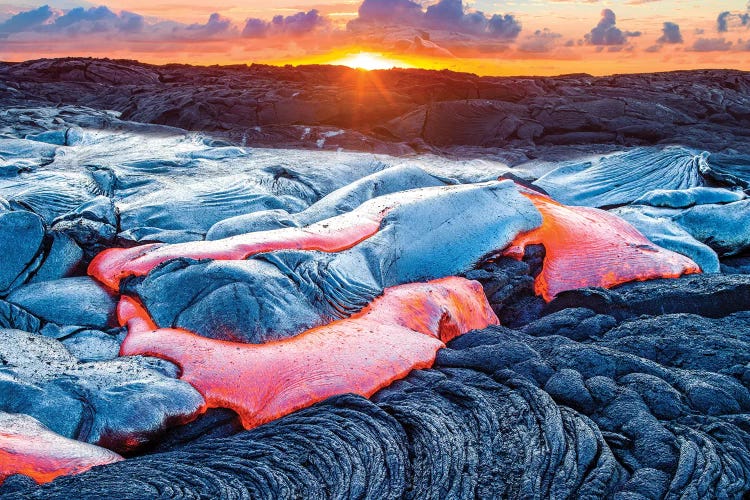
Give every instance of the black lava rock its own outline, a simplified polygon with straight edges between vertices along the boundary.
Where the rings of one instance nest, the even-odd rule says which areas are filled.
[[[174,492],[193,497],[251,498],[303,497],[308,498],[652,498],[690,494],[696,498],[715,497],[737,498],[750,488],[750,382],[744,371],[750,346],[750,319],[745,312],[717,319],[685,314],[627,320],[615,326],[611,317],[595,315],[591,310],[572,310],[533,322],[520,331],[497,326],[460,336],[439,353],[433,369],[416,371],[368,399],[347,395],[335,397],[252,430],[221,438],[201,438],[206,428],[201,422],[153,453],[32,488],[14,484],[7,498],[67,498],[72,490],[81,498],[108,496],[143,498],[171,496]],[[230,411],[206,417],[228,430],[234,420]],[[595,321],[583,330],[574,327],[574,318]]]
[[[712,318],[722,317],[740,311],[750,310],[750,276],[746,275],[699,274],[686,276],[676,279],[660,279],[641,282],[628,283],[612,289],[586,288],[560,293],[545,309],[546,314],[569,308],[582,307],[620,319],[636,317],[643,314],[654,315],[677,313],[693,313]]]

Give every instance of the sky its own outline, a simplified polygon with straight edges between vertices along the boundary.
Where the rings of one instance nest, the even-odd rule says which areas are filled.
[[[729,68],[750,70],[750,3],[746,0],[474,0],[272,0],[106,0],[89,2],[85,0],[0,0],[0,61],[21,61],[46,57],[85,56],[135,59],[156,64],[173,62],[207,65],[214,64],[259,63],[282,64],[330,63],[376,68],[395,66],[465,71],[486,75],[552,75],[570,73],[609,74],[707,68]]]

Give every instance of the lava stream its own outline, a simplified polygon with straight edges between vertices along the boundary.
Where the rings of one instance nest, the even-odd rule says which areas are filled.
[[[146,311],[135,300],[125,297],[119,309],[120,320],[130,331],[121,348],[120,355],[149,355],[175,362],[182,369],[181,378],[195,387],[205,398],[209,407],[227,407],[237,412],[246,428],[252,428],[338,394],[353,393],[368,397],[378,390],[407,375],[411,370],[431,367],[437,352],[448,340],[471,330],[499,323],[479,284],[462,278],[450,277],[423,283],[408,284],[386,289],[383,295],[357,314],[321,327],[311,329],[291,338],[259,345],[238,343],[205,338],[183,329],[155,328]]]
[[[595,208],[566,206],[538,193],[522,190],[523,194],[532,201],[543,216],[543,224],[538,228],[519,235],[503,254],[519,259],[523,258],[525,247],[529,245],[543,244],[546,252],[543,268],[535,281],[535,292],[549,302],[562,291],[586,287],[610,287],[630,281],[642,281],[659,278],[675,278],[685,274],[700,273],[700,268],[689,258],[654,245],[632,226],[617,216]]]

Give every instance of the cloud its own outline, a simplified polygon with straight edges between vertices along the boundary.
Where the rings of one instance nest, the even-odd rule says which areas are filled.
[[[616,46],[626,44],[628,37],[636,37],[642,34],[639,32],[624,32],[616,27],[616,14],[610,9],[604,9],[601,13],[601,18],[597,26],[592,29],[590,33],[586,34],[584,38],[589,44],[599,46]]]
[[[67,13],[55,19],[53,27],[60,29],[80,23],[91,22],[109,22],[117,20],[119,16],[105,6],[100,6],[87,9],[80,7],[72,9]]]
[[[0,24],[0,33],[4,34],[19,33],[17,32],[27,31],[43,24],[54,17],[55,13],[47,4],[36,9],[27,11],[21,12],[11,17],[11,18]]]
[[[105,33],[110,32],[139,33],[144,29],[145,23],[144,18],[137,14],[125,11],[117,14],[104,6],[88,8],[78,7],[72,9],[65,13],[51,9],[46,5],[36,9],[25,11],[15,15],[0,25],[0,33],[7,34],[19,34],[27,32],[33,32],[38,33],[40,37],[56,35],[72,36],[83,34]]]
[[[747,26],[750,25],[750,12],[738,12],[724,11],[719,14],[717,18],[717,31],[720,33],[728,32],[730,28],[730,24],[735,25]]]
[[[723,38],[698,38],[693,44],[690,50],[697,52],[729,51],[732,47],[732,42],[728,41]]]
[[[554,49],[558,40],[563,37],[561,34],[555,33],[545,28],[544,30],[536,30],[533,34],[526,37],[519,43],[518,48],[521,52],[540,53],[549,52]]]
[[[211,14],[206,23],[185,24],[172,21],[153,20],[148,22],[142,15],[127,11],[115,12],[104,6],[87,8],[77,7],[64,12],[50,9],[45,6],[40,8],[20,13],[0,25],[0,33],[7,34],[8,44],[14,40],[29,43],[34,40],[41,42],[48,41],[71,42],[79,38],[93,40],[97,36],[107,39],[108,43],[124,43],[129,41],[144,42],[201,41],[228,38],[238,36],[238,30],[231,20],[217,13]]]
[[[410,0],[364,0],[360,6],[358,12],[358,19],[364,22],[373,23],[383,23],[381,24],[404,22],[417,22],[423,18],[422,6]]]
[[[397,25],[403,27],[411,26],[415,28],[446,31],[503,41],[516,40],[522,29],[520,22],[511,14],[498,14],[488,15],[481,11],[468,12],[462,0],[441,0],[423,10],[421,5],[410,0],[364,0],[359,9],[357,18],[349,22],[349,29],[353,31],[364,31],[376,29],[378,25]]]
[[[232,21],[229,19],[224,17],[217,13],[212,13],[206,24],[191,24],[184,29],[185,34],[193,35],[200,39],[210,38],[229,33],[233,30]]]
[[[270,28],[270,23],[261,19],[255,18],[247,19],[244,27],[242,31],[242,36],[246,38],[261,38],[266,37],[268,33]]]
[[[683,43],[683,38],[678,24],[670,22],[664,22],[662,30],[662,35],[657,41],[658,43],[677,44]]]
[[[19,13],[0,24],[0,33],[6,36],[31,32],[39,33],[40,38],[56,35],[73,36],[81,34],[88,34],[114,32],[137,33],[144,29],[145,23],[144,18],[137,14],[125,11],[117,14],[104,6],[88,8],[78,7],[72,9],[65,13],[55,10],[46,5],[39,8]]]
[[[280,15],[276,16],[269,22],[256,18],[248,18],[242,31],[242,36],[246,38],[260,38],[273,35],[286,34],[293,36],[300,36],[312,32],[317,29],[327,26],[328,22],[326,18],[320,14],[318,10],[314,9],[307,12],[301,12],[285,17]]]
[[[475,16],[465,16],[462,0],[442,0],[437,3],[428,7],[424,15],[425,19],[429,25],[440,27],[446,27],[455,26],[455,23],[462,24],[466,23],[472,25],[477,21],[483,21]]]
[[[217,13],[212,13],[206,23],[183,24],[171,21],[163,21],[152,24],[146,23],[141,16],[123,11],[119,16],[119,23],[114,29],[122,32],[127,30],[126,26],[131,26],[132,30],[128,32],[132,35],[127,40],[157,42],[187,42],[191,43],[214,40],[225,40],[237,37],[240,32],[231,20]],[[130,20],[130,15],[141,17],[142,26],[137,30],[135,20]]]
[[[614,10],[604,8],[591,31],[583,37],[572,37],[578,25],[524,31],[516,14],[477,11],[462,0],[353,0],[359,8],[356,17],[345,25],[355,8],[346,7],[350,15],[329,18],[311,5],[271,18],[230,19],[217,12],[204,11],[203,21],[191,24],[98,6],[75,7],[64,11],[55,5],[29,8],[0,22],[0,51],[5,59],[16,60],[69,54],[136,58],[156,62],[178,61],[182,62],[325,61],[328,55],[355,49],[386,53],[395,57],[402,54],[455,60],[453,68],[461,69],[465,59],[486,61],[541,60],[575,61],[585,67],[585,56],[603,60],[627,59],[625,52],[635,50],[648,62],[659,57],[648,53],[660,51],[670,44],[683,44],[691,52],[731,51],[738,54],[745,45],[731,37],[713,39],[706,35],[684,34],[677,23],[652,20],[643,25],[661,27],[642,47],[629,43],[641,33],[625,30],[633,21],[620,20],[624,27],[618,25]],[[741,14],[730,12],[723,18],[729,31],[744,21]],[[530,16],[530,22],[546,22],[564,15],[551,10],[543,18]],[[603,6],[602,0],[567,0],[581,4]],[[639,0],[624,0],[616,5],[643,2]],[[707,34],[713,30],[709,19]],[[224,3],[213,4],[217,11]]]
[[[722,32],[728,32],[728,19],[731,15],[732,12],[726,11],[719,14],[717,18],[717,31],[721,33]]]
[[[518,36],[522,29],[520,23],[511,15],[507,14],[503,16],[495,14],[488,20],[488,30],[491,35],[496,38],[511,40],[515,39]]]
[[[307,12],[299,12],[291,16],[284,17],[282,16],[277,16],[273,18],[272,24],[282,32],[297,35],[310,32],[319,27],[325,26],[328,22],[323,18],[315,8]]]

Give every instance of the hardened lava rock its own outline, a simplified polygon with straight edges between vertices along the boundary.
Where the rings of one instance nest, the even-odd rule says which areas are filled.
[[[738,312],[750,310],[750,277],[746,274],[696,274],[682,277],[678,279],[661,279],[623,284],[613,289],[587,288],[563,292],[545,308],[547,313],[574,307],[587,307],[599,313],[622,318],[630,318],[642,315],[656,315],[672,313],[693,313],[708,317],[719,318]]]
[[[60,342],[52,338],[16,330],[0,330],[0,412],[28,414],[60,436],[106,447],[117,452],[128,452],[149,441],[168,427],[188,420],[201,411],[204,401],[198,392],[188,384],[175,378],[175,366],[154,358],[134,357],[111,359],[103,361],[82,362],[69,351],[75,352],[85,358],[91,356],[81,344],[66,348],[67,338]],[[89,336],[98,334],[89,330]],[[99,350],[94,349],[94,359]]]
[[[465,334],[439,353],[433,370],[420,370],[374,395],[371,401],[350,395],[335,397],[255,429],[224,438],[177,442],[173,448],[57,480],[37,489],[15,480],[7,481],[3,491],[7,498],[68,498],[72,490],[80,497],[164,498],[169,497],[284,498],[599,498],[619,495],[623,498],[657,498],[674,496],[739,498],[750,486],[750,396],[746,366],[750,349],[750,318],[746,312],[713,319],[691,314],[675,314],[619,321],[586,309],[571,309],[549,315],[518,330],[498,326]]]

